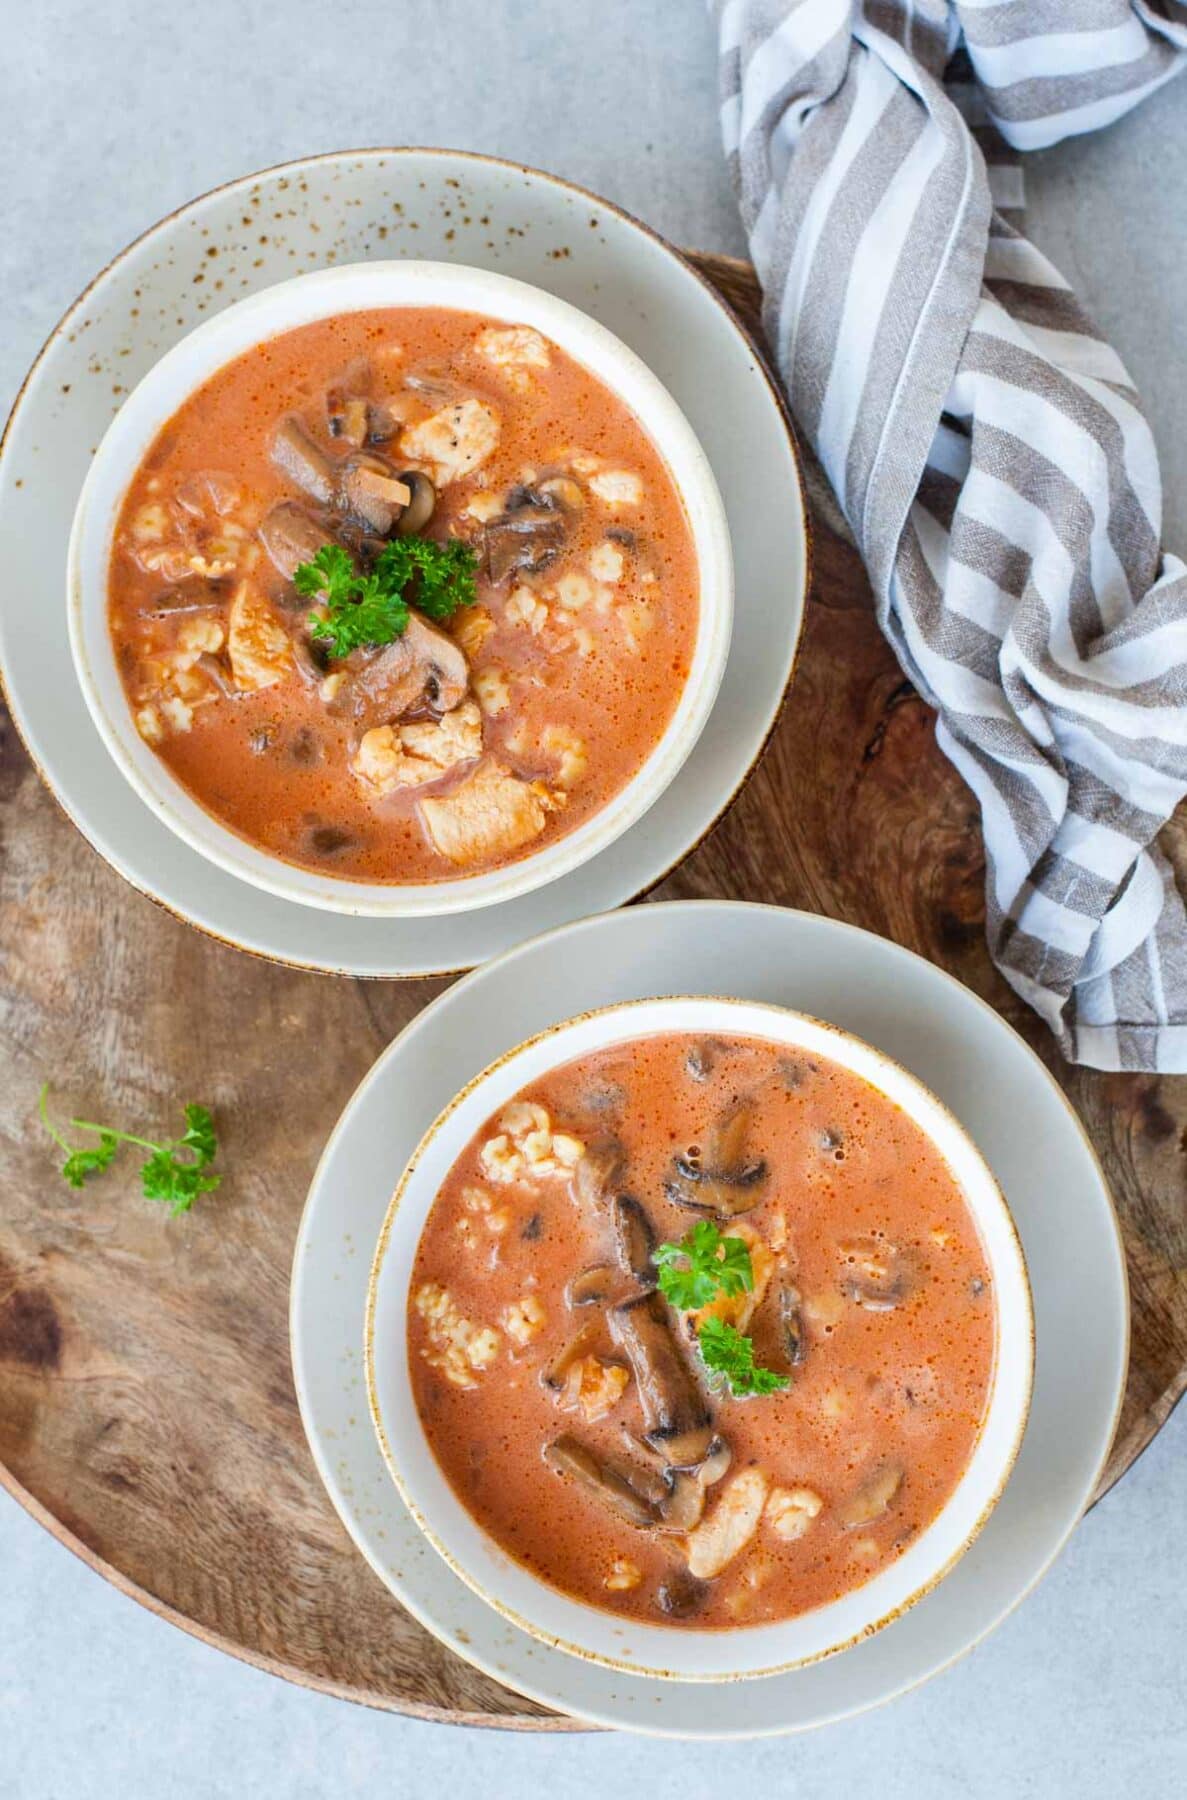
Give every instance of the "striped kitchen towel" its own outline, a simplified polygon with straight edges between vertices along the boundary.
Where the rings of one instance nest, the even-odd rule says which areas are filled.
[[[1160,548],[1161,486],[1155,447],[1128,374],[1054,269],[1020,233],[1021,179],[1016,153],[1112,122],[1187,65],[1187,3],[1151,0],[714,0],[720,39],[723,135],[764,297],[764,323],[799,424],[814,446],[870,570],[880,621],[907,675],[939,712],[938,741],[979,798],[986,842],[989,948],[1006,978],[1052,1027],[1067,1058],[1104,1069],[1187,1070],[1187,914],[1156,834],[1187,791],[1187,566]]]

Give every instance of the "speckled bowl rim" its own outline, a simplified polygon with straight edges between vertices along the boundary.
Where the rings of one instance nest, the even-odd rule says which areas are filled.
[[[459,1578],[501,1617],[548,1647],[626,1675],[709,1686],[753,1680],[792,1672],[836,1656],[890,1626],[932,1592],[970,1549],[1000,1501],[1020,1453],[1032,1404],[1036,1347],[1033,1293],[1024,1248],[1004,1192],[978,1146],[949,1107],[913,1072],[859,1035],[795,1008],[724,994],[654,994],[579,1012],[549,1026],[503,1052],[467,1083],[428,1126],[408,1161],[388,1205],[371,1264],[364,1320],[364,1371],[370,1414],[384,1462],[401,1498],[425,1538]],[[489,1592],[482,1582],[444,1543],[414,1499],[388,1435],[378,1393],[374,1328],[382,1272],[396,1215],[424,1155],[462,1104],[504,1067],[524,1053],[587,1021],[622,1016],[661,1003],[709,1002],[800,1021],[871,1056],[880,1069],[888,1069],[950,1125],[983,1178],[987,1204],[997,1207],[1020,1278],[1024,1394],[989,1495],[954,1551],[907,1598],[859,1630],[823,1650],[743,1671],[678,1672],[605,1654],[551,1633]],[[995,1352],[989,1399],[960,1482],[922,1535],[920,1542],[955,1501],[980,1444],[997,1385],[1001,1357]],[[576,1607],[605,1618],[604,1610],[586,1606],[518,1565],[531,1580],[548,1592],[559,1592]],[[712,1641],[722,1633],[690,1629],[680,1634]],[[729,1630],[731,1641],[745,1635],[746,1626]],[[995,1319],[1000,1335],[1001,1324],[994,1281]],[[928,1128],[916,1117],[911,1121],[930,1138]],[[658,1634],[671,1628],[648,1625],[645,1630]],[[848,1072],[874,1086],[870,1078],[849,1068]],[[408,1296],[404,1295],[401,1316],[406,1319]],[[965,1183],[949,1168],[963,1193]],[[434,1453],[422,1428],[428,1455]],[[859,1593],[866,1582],[845,1593]],[[631,1041],[615,1036],[610,1043]]]
[[[161,216],[108,259],[62,313],[32,361],[16,393],[0,435],[0,479],[9,436],[31,384],[42,363],[96,288],[131,252],[205,202],[289,172],[343,163],[422,156],[471,162],[516,173],[547,184],[600,208],[639,232],[674,260],[713,303],[723,320],[753,355],[755,372],[764,385],[784,433],[796,475],[795,490],[803,557],[800,613],[784,685],[747,767],[701,830],[667,865],[617,902],[625,907],[647,898],[706,842],[756,775],[787,706],[802,652],[815,569],[814,538],[801,452],[788,401],[771,368],[766,346],[689,256],[628,209],[567,178],[514,159],[439,145],[404,144],[324,151],[271,164],[209,187]],[[367,981],[394,978],[386,972],[354,969],[242,943],[235,935],[198,920],[130,875],[90,832],[81,817],[66,804],[26,735],[7,685],[0,619],[0,695],[17,736],[37,776],[63,814],[93,850],[135,890],[170,915],[215,941],[279,966]],[[481,964],[464,963],[417,969],[403,979],[432,979],[463,976]],[[561,920],[529,933],[529,937],[563,928],[575,920]],[[722,258],[742,271],[754,272],[743,259]]]

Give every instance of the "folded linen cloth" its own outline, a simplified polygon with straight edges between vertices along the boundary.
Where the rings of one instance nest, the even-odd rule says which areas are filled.
[[[1014,227],[1023,197],[1015,153],[1110,123],[1187,65],[1187,3],[1156,0],[712,0],[719,28],[723,136],[764,298],[764,324],[798,422],[816,450],[869,568],[881,623],[909,677],[939,713],[938,741],[979,798],[985,830],[989,948],[1006,979],[1047,1020],[1068,1059],[1107,1069],[1187,1070],[1187,914],[1155,835],[1187,791],[1187,566],[1160,548],[1161,488],[1156,452],[1130,378],[1056,271]]]

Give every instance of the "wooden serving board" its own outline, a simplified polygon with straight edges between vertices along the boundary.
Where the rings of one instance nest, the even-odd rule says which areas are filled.
[[[468,1668],[407,1617],[353,1548],[320,1485],[303,1437],[290,1374],[286,1299],[293,1242],[308,1183],[323,1143],[351,1091],[381,1049],[445,984],[441,981],[366,983],[292,971],[232,950],[188,927],[128,888],[72,830],[38,780],[7,720],[0,720],[4,853],[0,893],[4,1067],[0,1106],[0,1479],[56,1536],[125,1591],[203,1639],[296,1681],[370,1704],[441,1719],[557,1730],[569,1725]],[[1087,1126],[1110,1179],[1124,1225],[1133,1303],[1132,1365],[1120,1430],[1102,1486],[1113,1484],[1161,1427],[1187,1384],[1187,1080],[1103,1075],[1064,1067],[1045,1031],[992,970],[983,939],[984,852],[972,797],[936,748],[932,715],[903,678],[877,627],[858,555],[818,519],[813,590],[793,696],[764,761],[726,820],[652,899],[719,896],[766,900],[842,918],[894,939],[942,965],[1006,1015],[1050,1065]],[[48,1074],[85,1116],[170,1117],[180,1096],[206,1098],[218,1109],[228,1171],[212,1228],[171,1226],[160,1209],[131,1205],[118,1182],[73,1194],[59,1181],[34,1115],[39,1085]],[[700,255],[695,260],[750,325],[756,325],[757,288],[748,265]]]

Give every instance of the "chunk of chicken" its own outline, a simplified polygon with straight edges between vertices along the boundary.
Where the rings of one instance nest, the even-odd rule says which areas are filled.
[[[277,620],[267,600],[248,581],[240,582],[231,603],[228,624],[227,651],[235,686],[242,691],[258,691],[276,685],[288,675],[293,666],[292,649],[288,636]]]
[[[596,495],[611,507],[640,504],[643,497],[643,483],[637,474],[619,470],[599,471],[590,477],[589,486]]]
[[[630,1591],[640,1586],[643,1578],[641,1569],[630,1557],[620,1556],[613,1560],[603,1582],[604,1587],[610,1592],[621,1592]]]
[[[766,1295],[777,1260],[761,1235],[743,1221],[733,1219],[729,1226],[729,1235],[743,1239],[749,1249],[753,1274],[753,1288],[734,1295],[721,1294],[690,1315],[692,1324],[698,1332],[707,1318],[714,1317],[744,1334],[748,1331],[752,1318]]]
[[[765,1506],[764,1519],[775,1535],[784,1541],[795,1541],[803,1537],[822,1509],[823,1503],[820,1495],[805,1487],[790,1489],[776,1487],[771,1490]]]
[[[541,781],[526,782],[511,774],[495,760],[485,761],[449,795],[421,800],[420,813],[434,848],[458,867],[493,857],[508,855],[528,844],[544,830],[548,815],[564,804],[564,797],[553,792]]]
[[[462,609],[453,628],[454,639],[465,655],[472,660],[476,657],[495,628],[494,621],[488,610],[480,606],[471,606]]]
[[[686,1542],[689,1573],[700,1579],[713,1579],[745,1549],[757,1531],[768,1495],[768,1478],[760,1469],[744,1469],[728,1483],[712,1511],[688,1536]]]
[[[562,1410],[579,1411],[587,1422],[593,1423],[607,1416],[620,1401],[630,1381],[629,1371],[621,1364],[608,1362],[594,1355],[577,1358],[568,1368],[558,1402]]]
[[[488,327],[478,334],[474,346],[479,355],[497,368],[522,371],[534,368],[547,369],[550,365],[549,345],[541,334],[532,328],[520,324],[507,327]]]
[[[584,740],[569,728],[562,725],[551,725],[545,728],[541,736],[541,747],[545,754],[556,761],[557,767],[556,781],[561,789],[570,789],[581,780],[587,770],[588,754]]]
[[[357,779],[376,795],[385,796],[401,788],[420,786],[441,778],[445,773],[482,755],[482,715],[476,703],[468,700],[436,722],[378,726],[364,734],[350,764]]]
[[[500,421],[494,409],[478,399],[470,398],[444,408],[404,430],[400,440],[401,453],[413,464],[425,468],[438,488],[471,473],[489,458],[499,443]]]

